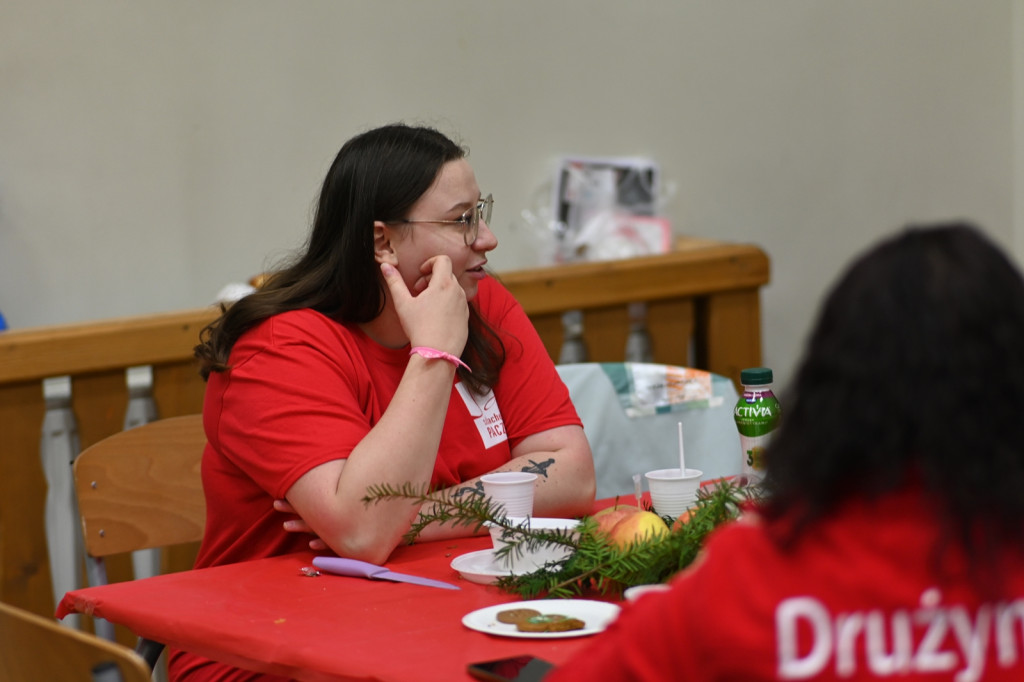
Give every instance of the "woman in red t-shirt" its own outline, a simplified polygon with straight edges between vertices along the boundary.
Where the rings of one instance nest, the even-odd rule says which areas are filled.
[[[391,124],[360,134],[343,145],[324,180],[309,241],[292,263],[269,275],[258,290],[234,303],[206,330],[196,351],[207,383],[203,414],[208,441],[202,469],[208,519],[196,566],[210,566],[305,549],[311,533],[338,555],[384,563],[420,513],[405,499],[363,504],[369,486],[432,488],[451,496],[480,494],[479,476],[492,471],[529,471],[537,474],[533,511],[540,516],[578,517],[591,510],[596,490],[591,452],[567,390],[523,310],[484,267],[497,240],[488,223],[493,199],[482,195],[464,149],[434,129]],[[250,679],[245,673],[176,652],[170,668],[177,679]],[[471,527],[431,524],[418,537],[432,540],[468,534]]]
[[[1024,441],[1021,437],[1020,394],[1024,384],[1024,279],[1000,250],[969,224],[914,227],[885,241],[857,260],[828,296],[791,390],[783,399],[784,419],[766,454],[766,504],[712,534],[694,565],[674,578],[670,591],[639,597],[609,628],[546,679],[553,682],[825,680],[1024,680]]]

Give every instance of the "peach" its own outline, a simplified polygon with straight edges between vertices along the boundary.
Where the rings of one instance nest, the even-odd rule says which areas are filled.
[[[609,535],[609,540],[614,547],[624,548],[638,541],[665,536],[669,534],[669,527],[661,517],[651,511],[640,511],[626,515],[617,522]]]
[[[675,531],[683,527],[692,517],[696,511],[695,507],[686,510],[683,514],[679,516],[671,526],[671,530]]]
[[[617,505],[603,509],[593,514],[592,517],[597,524],[597,529],[598,533],[610,537],[612,531],[617,524],[626,517],[636,513],[642,511],[639,507],[624,504],[620,505]]]

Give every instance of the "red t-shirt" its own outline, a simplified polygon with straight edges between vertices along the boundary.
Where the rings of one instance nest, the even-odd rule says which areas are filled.
[[[206,528],[196,567],[203,567],[304,550],[310,538],[281,529],[285,516],[272,510],[272,500],[283,497],[300,476],[322,463],[347,456],[380,419],[389,404],[408,363],[408,349],[388,349],[374,342],[355,326],[344,325],[310,309],[277,314],[241,336],[231,351],[229,372],[211,373],[205,395],[204,421],[208,442],[201,469],[207,505]],[[490,277],[481,282],[475,304],[483,318],[502,335],[507,358],[491,396],[475,398],[458,380],[454,384],[431,483],[444,488],[492,470],[510,460],[512,447],[529,435],[563,425],[581,425],[565,387],[529,319],[511,294]]]
[[[205,533],[195,567],[199,568],[307,550],[310,537],[282,530],[286,516],[273,510],[272,500],[283,497],[300,476],[321,463],[346,457],[384,414],[409,361],[408,350],[380,347],[355,326],[341,324],[310,309],[278,314],[243,334],[233,347],[229,360],[230,371],[210,374],[205,396],[204,424],[208,442],[203,458],[202,475],[207,508]],[[507,358],[491,395],[476,398],[455,378],[431,483],[437,486],[449,486],[493,470],[511,459],[511,448],[530,435],[563,425],[582,425],[565,387],[531,322],[511,294],[492,278],[481,281],[474,303],[483,318],[501,335]],[[171,678],[195,681],[278,680],[229,667],[178,650],[170,658]]]
[[[617,620],[570,661],[545,678],[545,682],[573,682],[581,680],[623,681],[754,682],[772,680],[1024,681],[1024,562],[1019,551],[1004,558],[1005,598],[981,599],[965,578],[963,556],[953,551],[940,563],[950,579],[940,583],[932,569],[932,550],[938,531],[934,516],[919,493],[907,491],[871,504],[849,503],[834,517],[815,526],[791,552],[780,552],[755,514],[714,532],[697,562],[673,581],[671,591],[646,595],[625,607]]]

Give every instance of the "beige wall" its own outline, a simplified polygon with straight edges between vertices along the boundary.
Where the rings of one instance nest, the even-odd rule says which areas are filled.
[[[1014,252],[1020,261],[1024,261],[1024,0],[1013,0],[1012,26],[1013,78],[1012,88],[1013,114],[1012,134],[1014,154],[1013,190],[1014,196],[1013,204]]]
[[[227,282],[244,280],[302,242],[319,181],[342,140],[366,128],[396,120],[433,123],[467,143],[481,186],[497,196],[493,227],[503,243],[490,262],[500,270],[533,264],[532,236],[518,215],[536,204],[559,153],[654,156],[676,190],[665,210],[678,233],[760,243],[773,258],[773,282],[764,295],[765,361],[787,382],[822,291],[854,252],[906,221],[965,215],[986,225],[998,240],[1024,253],[1024,125],[1022,111],[1024,0],[655,0],[625,3],[603,0],[245,1],[7,0],[0,4],[0,308],[13,328],[201,306]]]

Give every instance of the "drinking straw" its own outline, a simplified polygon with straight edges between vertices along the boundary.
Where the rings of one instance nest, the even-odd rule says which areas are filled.
[[[686,471],[684,453],[683,425],[681,421],[678,424],[679,455],[679,461],[681,476],[686,476]]]
[[[641,475],[642,474],[638,473],[633,474],[634,490],[635,496],[637,503],[637,507],[641,506],[642,494],[642,490]]]

